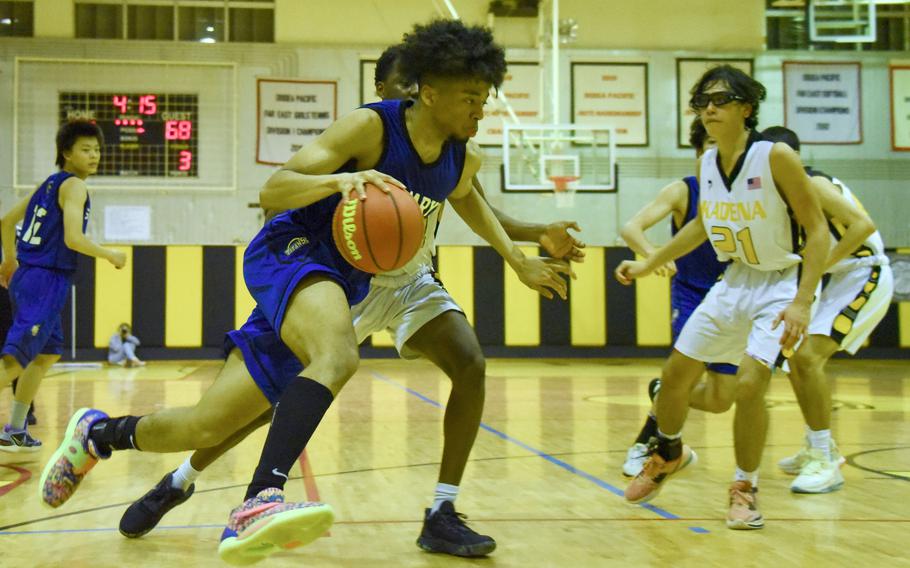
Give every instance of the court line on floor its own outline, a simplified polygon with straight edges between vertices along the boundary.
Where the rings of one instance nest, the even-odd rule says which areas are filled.
[[[514,444],[573,474],[577,475],[614,494],[624,499],[624,491],[602,479],[584,471],[552,455],[531,446],[481,421],[480,428],[504,440]],[[369,371],[375,378],[402,390],[439,409],[445,409],[444,405],[374,370]],[[640,506],[668,520],[679,520],[681,517],[648,503],[640,504]],[[708,530],[702,527],[687,527],[692,531],[698,534],[708,533]]]

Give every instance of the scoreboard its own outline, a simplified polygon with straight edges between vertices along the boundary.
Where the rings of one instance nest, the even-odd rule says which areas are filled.
[[[198,95],[192,94],[66,91],[59,93],[59,122],[76,119],[91,120],[99,126],[105,138],[97,175],[118,177],[198,178]]]

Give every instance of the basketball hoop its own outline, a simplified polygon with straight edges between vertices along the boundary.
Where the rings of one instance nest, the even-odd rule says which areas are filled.
[[[574,194],[577,188],[579,176],[552,175],[547,177],[552,183],[557,207],[560,208],[570,207],[574,205]]]

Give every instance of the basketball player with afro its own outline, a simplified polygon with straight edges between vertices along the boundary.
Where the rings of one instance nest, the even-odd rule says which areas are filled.
[[[462,556],[479,556],[490,553],[496,545],[492,538],[474,533],[455,512],[454,505],[460,483],[479,425],[484,400],[485,362],[476,335],[456,302],[432,275],[434,240],[442,206],[427,217],[425,239],[419,252],[408,265],[399,270],[374,276],[367,298],[352,308],[354,328],[359,343],[378,330],[389,329],[400,354],[404,359],[428,358],[452,379],[452,388],[446,408],[443,452],[437,487],[418,544],[427,550]],[[152,530],[167,512],[188,499],[194,489],[193,483],[200,472],[242,440],[240,436],[232,436],[220,445],[198,450],[175,471],[168,474],[151,490],[129,507],[121,520],[120,529],[126,537],[139,537]],[[544,225],[518,221],[491,207],[509,237],[517,241],[536,241],[554,258],[583,259],[583,244],[569,235],[568,228],[578,228],[574,222],[562,221]],[[416,96],[416,83],[403,79],[397,61],[402,46],[394,45],[385,50],[377,62],[375,80],[377,94],[384,99],[408,99]],[[268,327],[259,328],[248,326],[230,334],[232,344],[247,346],[271,340],[273,333]],[[260,371],[280,376],[296,376],[303,368],[292,352],[284,348],[289,369],[264,368]],[[271,414],[266,413],[252,427],[267,424]],[[476,176],[472,183],[479,192],[483,192]]]
[[[399,183],[426,203],[425,216],[446,199],[471,228],[503,256],[524,284],[548,297],[554,292],[565,298],[567,265],[557,260],[525,257],[511,241],[471,182],[480,166],[480,156],[465,142],[475,134],[489,90],[500,85],[505,73],[504,53],[486,29],[451,21],[438,21],[415,29],[405,37],[400,62],[407,75],[417,78],[420,91],[417,101],[384,101],[349,113],[298,153],[267,181],[259,196],[263,208],[282,212],[269,220],[248,246],[244,259],[244,279],[258,305],[243,329],[271,330],[272,341],[245,342],[242,333],[232,336],[239,349],[232,349],[223,372],[195,407],[165,410],[148,416],[111,418],[97,409],[81,409],[71,418],[63,442],[46,467],[40,483],[44,502],[57,507],[70,498],[93,465],[121,448],[165,453],[212,447],[255,426],[256,419],[274,407],[266,442],[243,503],[232,511],[218,550],[223,560],[238,564],[255,562],[273,553],[306,544],[324,533],[333,520],[332,508],[322,503],[286,503],[282,492],[289,472],[334,399],[360,363],[350,309],[368,294],[370,277],[343,262],[331,239],[331,215],[341,196],[355,192],[364,198],[364,184]],[[297,375],[269,374],[262,369],[287,370],[287,348],[306,368]],[[287,245],[305,234],[307,243],[295,248]]]

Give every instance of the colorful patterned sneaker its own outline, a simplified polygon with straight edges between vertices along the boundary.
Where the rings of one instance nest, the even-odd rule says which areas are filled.
[[[218,555],[226,562],[235,565],[245,565],[257,562],[274,553],[306,545],[324,534],[330,527],[334,519],[333,509],[328,505],[316,502],[285,503],[282,491],[276,488],[269,488],[261,491],[254,497],[247,500],[231,512],[227,526],[223,531]]]
[[[816,494],[827,493],[839,490],[844,485],[844,479],[837,460],[837,456],[833,456],[831,460],[827,459],[822,450],[812,448],[808,453],[808,460],[790,487],[792,493]]]
[[[727,527],[731,529],[740,530],[760,529],[764,527],[763,518],[757,507],[757,488],[753,488],[750,481],[736,481],[731,484],[729,491],[729,502],[730,506],[726,521]]]
[[[649,501],[656,497],[669,477],[679,472],[688,466],[697,463],[697,454],[689,447],[683,444],[681,455],[676,459],[667,461],[657,453],[655,445],[648,449],[650,453],[641,470],[625,489],[624,496],[631,503],[640,503]]]
[[[19,453],[31,453],[40,451],[42,444],[40,441],[30,435],[26,428],[20,429],[13,428],[7,423],[0,434],[0,451]]]
[[[122,516],[119,526],[120,533],[127,538],[137,538],[146,534],[155,528],[165,514],[175,507],[183,503],[191,497],[196,486],[192,484],[185,490],[173,487],[172,481],[174,471],[166,475],[157,485],[129,507]]]
[[[81,408],[71,417],[62,441],[43,471],[39,484],[42,500],[46,504],[55,508],[64,504],[74,493],[83,479],[99,460],[110,458],[110,453],[101,453],[89,436],[90,428],[97,422],[108,418],[107,414],[97,409]]]
[[[649,456],[649,449],[648,445],[640,443],[636,443],[628,449],[626,459],[622,467],[622,472],[624,476],[631,477],[635,477],[642,471],[643,467]]]
[[[800,451],[793,455],[782,459],[778,463],[779,468],[785,473],[792,475],[799,475],[803,469],[810,461],[810,452],[811,448],[806,438],[806,445]],[[833,439],[831,442],[831,451],[832,459],[836,460],[839,467],[843,465],[846,460],[840,453]]]
[[[467,526],[465,522],[466,517],[455,511],[453,502],[444,501],[436,512],[431,514],[429,509],[425,509],[425,517],[421,533],[416,544],[422,549],[429,552],[439,552],[462,557],[481,557],[492,553],[496,547],[496,541],[488,536],[478,534]]]

